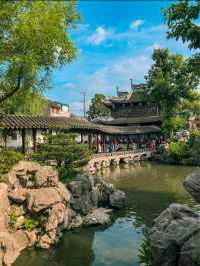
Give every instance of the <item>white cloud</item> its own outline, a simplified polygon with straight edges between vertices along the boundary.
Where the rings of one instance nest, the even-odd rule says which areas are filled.
[[[68,89],[74,89],[75,88],[75,84],[70,82],[66,82],[68,83],[64,83],[62,86],[63,88]]]
[[[137,30],[144,22],[145,21],[139,19],[134,21],[130,24],[130,29],[133,30]]]
[[[101,27],[98,27],[92,35],[87,38],[88,42],[94,45],[98,45],[102,43],[108,39],[112,33],[110,32],[112,31],[107,31],[107,30],[100,26]]]
[[[152,52],[156,49],[162,48],[161,47],[159,43],[155,43],[151,45],[146,48],[147,51],[151,51]]]

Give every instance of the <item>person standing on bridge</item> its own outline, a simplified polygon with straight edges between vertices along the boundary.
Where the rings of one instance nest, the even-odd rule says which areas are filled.
[[[112,156],[113,151],[114,147],[113,143],[111,143],[113,142],[109,143],[108,148],[110,155]]]

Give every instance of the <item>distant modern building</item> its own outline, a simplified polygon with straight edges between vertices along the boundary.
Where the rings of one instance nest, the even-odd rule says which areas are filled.
[[[49,104],[47,112],[47,115],[53,117],[64,117],[69,118],[70,116],[70,114],[69,105],[59,102],[50,100],[48,100],[48,104]]]

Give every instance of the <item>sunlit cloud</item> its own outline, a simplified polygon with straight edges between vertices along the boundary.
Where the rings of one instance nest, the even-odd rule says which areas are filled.
[[[87,40],[90,44],[97,45],[98,45],[104,42],[105,41],[111,36],[112,32],[108,30],[107,30],[103,27],[99,26],[101,27],[98,27],[92,35],[87,38]]]
[[[144,21],[139,19],[134,21],[130,24],[130,29],[133,30],[137,30],[140,26],[144,24]]]

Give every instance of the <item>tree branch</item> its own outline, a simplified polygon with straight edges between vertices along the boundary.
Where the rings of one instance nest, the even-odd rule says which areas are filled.
[[[21,85],[22,77],[22,73],[23,67],[21,66],[19,70],[17,81],[16,87],[11,91],[7,93],[6,93],[2,96],[0,96],[0,103],[1,103],[6,100],[12,96],[20,89]]]

